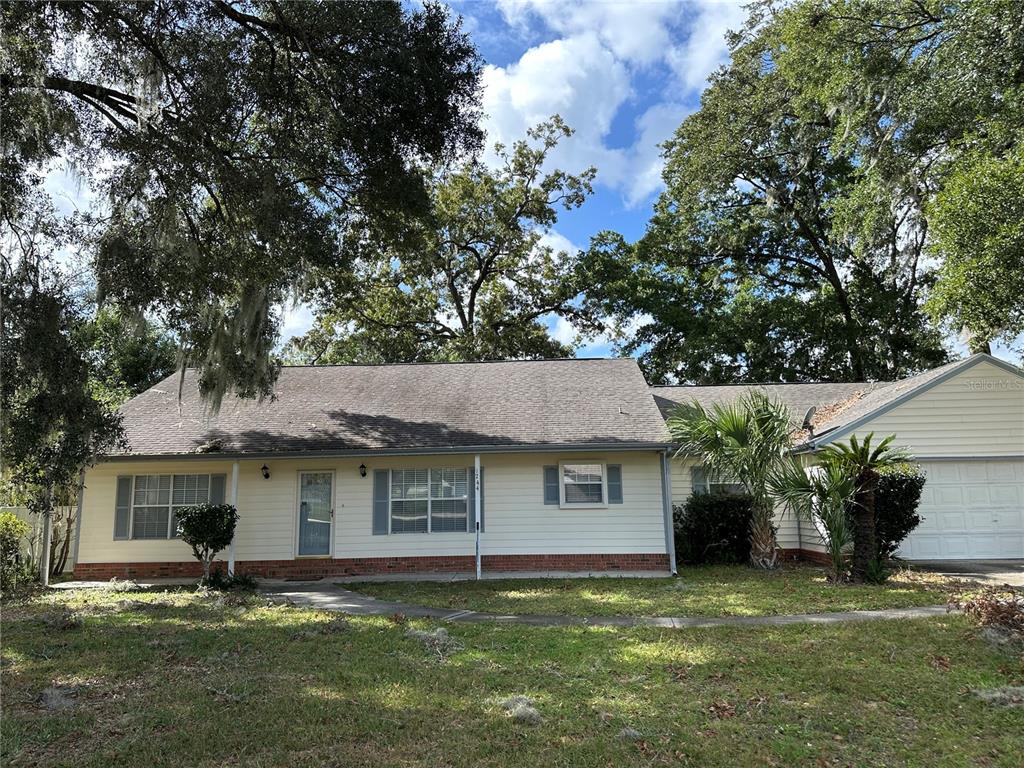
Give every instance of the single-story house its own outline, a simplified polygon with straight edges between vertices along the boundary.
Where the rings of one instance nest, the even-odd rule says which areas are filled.
[[[798,431],[810,406],[817,408],[799,448],[809,452],[851,434],[892,433],[918,457],[928,474],[921,526],[905,544],[904,555],[917,558],[1024,557],[1024,372],[987,355],[979,355],[894,383],[650,387],[632,359],[582,359],[475,363],[285,367],[271,399],[261,402],[227,397],[217,413],[205,409],[192,371],[170,377],[122,406],[129,449],[105,457],[84,474],[74,573],[81,578],[180,576],[200,573],[189,547],[175,537],[175,507],[206,501],[233,503],[241,514],[234,542],[221,556],[236,571],[279,578],[430,571],[619,570],[675,571],[671,509],[707,480],[696,459],[674,456],[664,417],[676,404],[696,400],[705,404],[732,399],[751,387],[763,389],[789,406]],[[779,515],[779,543],[784,555],[813,555],[822,549],[813,529],[787,515]]]

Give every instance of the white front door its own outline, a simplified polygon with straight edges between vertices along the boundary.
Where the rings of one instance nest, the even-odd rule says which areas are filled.
[[[922,521],[903,543],[898,555],[908,559],[995,559],[1024,557],[1024,460],[993,460],[977,461],[961,460],[957,461],[921,462],[927,476],[919,511]]]
[[[298,528],[297,555],[302,556],[330,556],[334,512],[333,507],[333,472],[299,472]]]

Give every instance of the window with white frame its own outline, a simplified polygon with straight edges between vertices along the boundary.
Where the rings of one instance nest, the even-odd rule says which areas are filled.
[[[131,502],[131,522],[130,539],[164,539],[177,537],[176,509],[210,501],[211,476],[206,474],[191,474],[187,475],[134,475]]]
[[[711,473],[703,466],[694,466],[691,471],[691,482],[693,493],[699,494],[712,493],[710,494],[742,495],[746,494],[746,487],[741,483],[732,482]]]
[[[467,468],[439,468],[435,469],[416,469],[392,470],[389,484],[390,518],[390,532],[395,533],[465,532],[468,528],[468,508],[469,474]]]
[[[568,505],[601,505],[605,504],[604,479],[604,466],[599,463],[563,463],[561,467],[562,493],[561,503]]]

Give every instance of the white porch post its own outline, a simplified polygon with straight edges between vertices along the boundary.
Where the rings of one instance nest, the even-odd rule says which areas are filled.
[[[52,533],[52,511],[47,511],[43,515],[42,550],[40,560],[40,571],[39,576],[42,586],[46,587],[49,585],[50,573],[50,552]]]
[[[231,496],[231,504],[237,511],[239,475],[239,464],[236,460],[232,465]],[[236,536],[233,536],[229,548],[228,571],[229,576],[233,576],[235,572],[235,540]]]
[[[480,455],[476,454],[474,460],[474,485],[475,503],[474,507],[475,511],[475,547],[476,577],[478,581],[482,576],[481,545],[480,541],[481,527],[480,506],[481,502],[480,463]]]

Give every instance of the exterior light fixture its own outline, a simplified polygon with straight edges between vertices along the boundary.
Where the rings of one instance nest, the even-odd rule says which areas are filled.
[[[261,468],[261,472],[264,479],[270,479],[270,469],[265,463]]]
[[[365,478],[367,474],[367,468],[364,463],[359,466],[359,470],[360,476]]]

